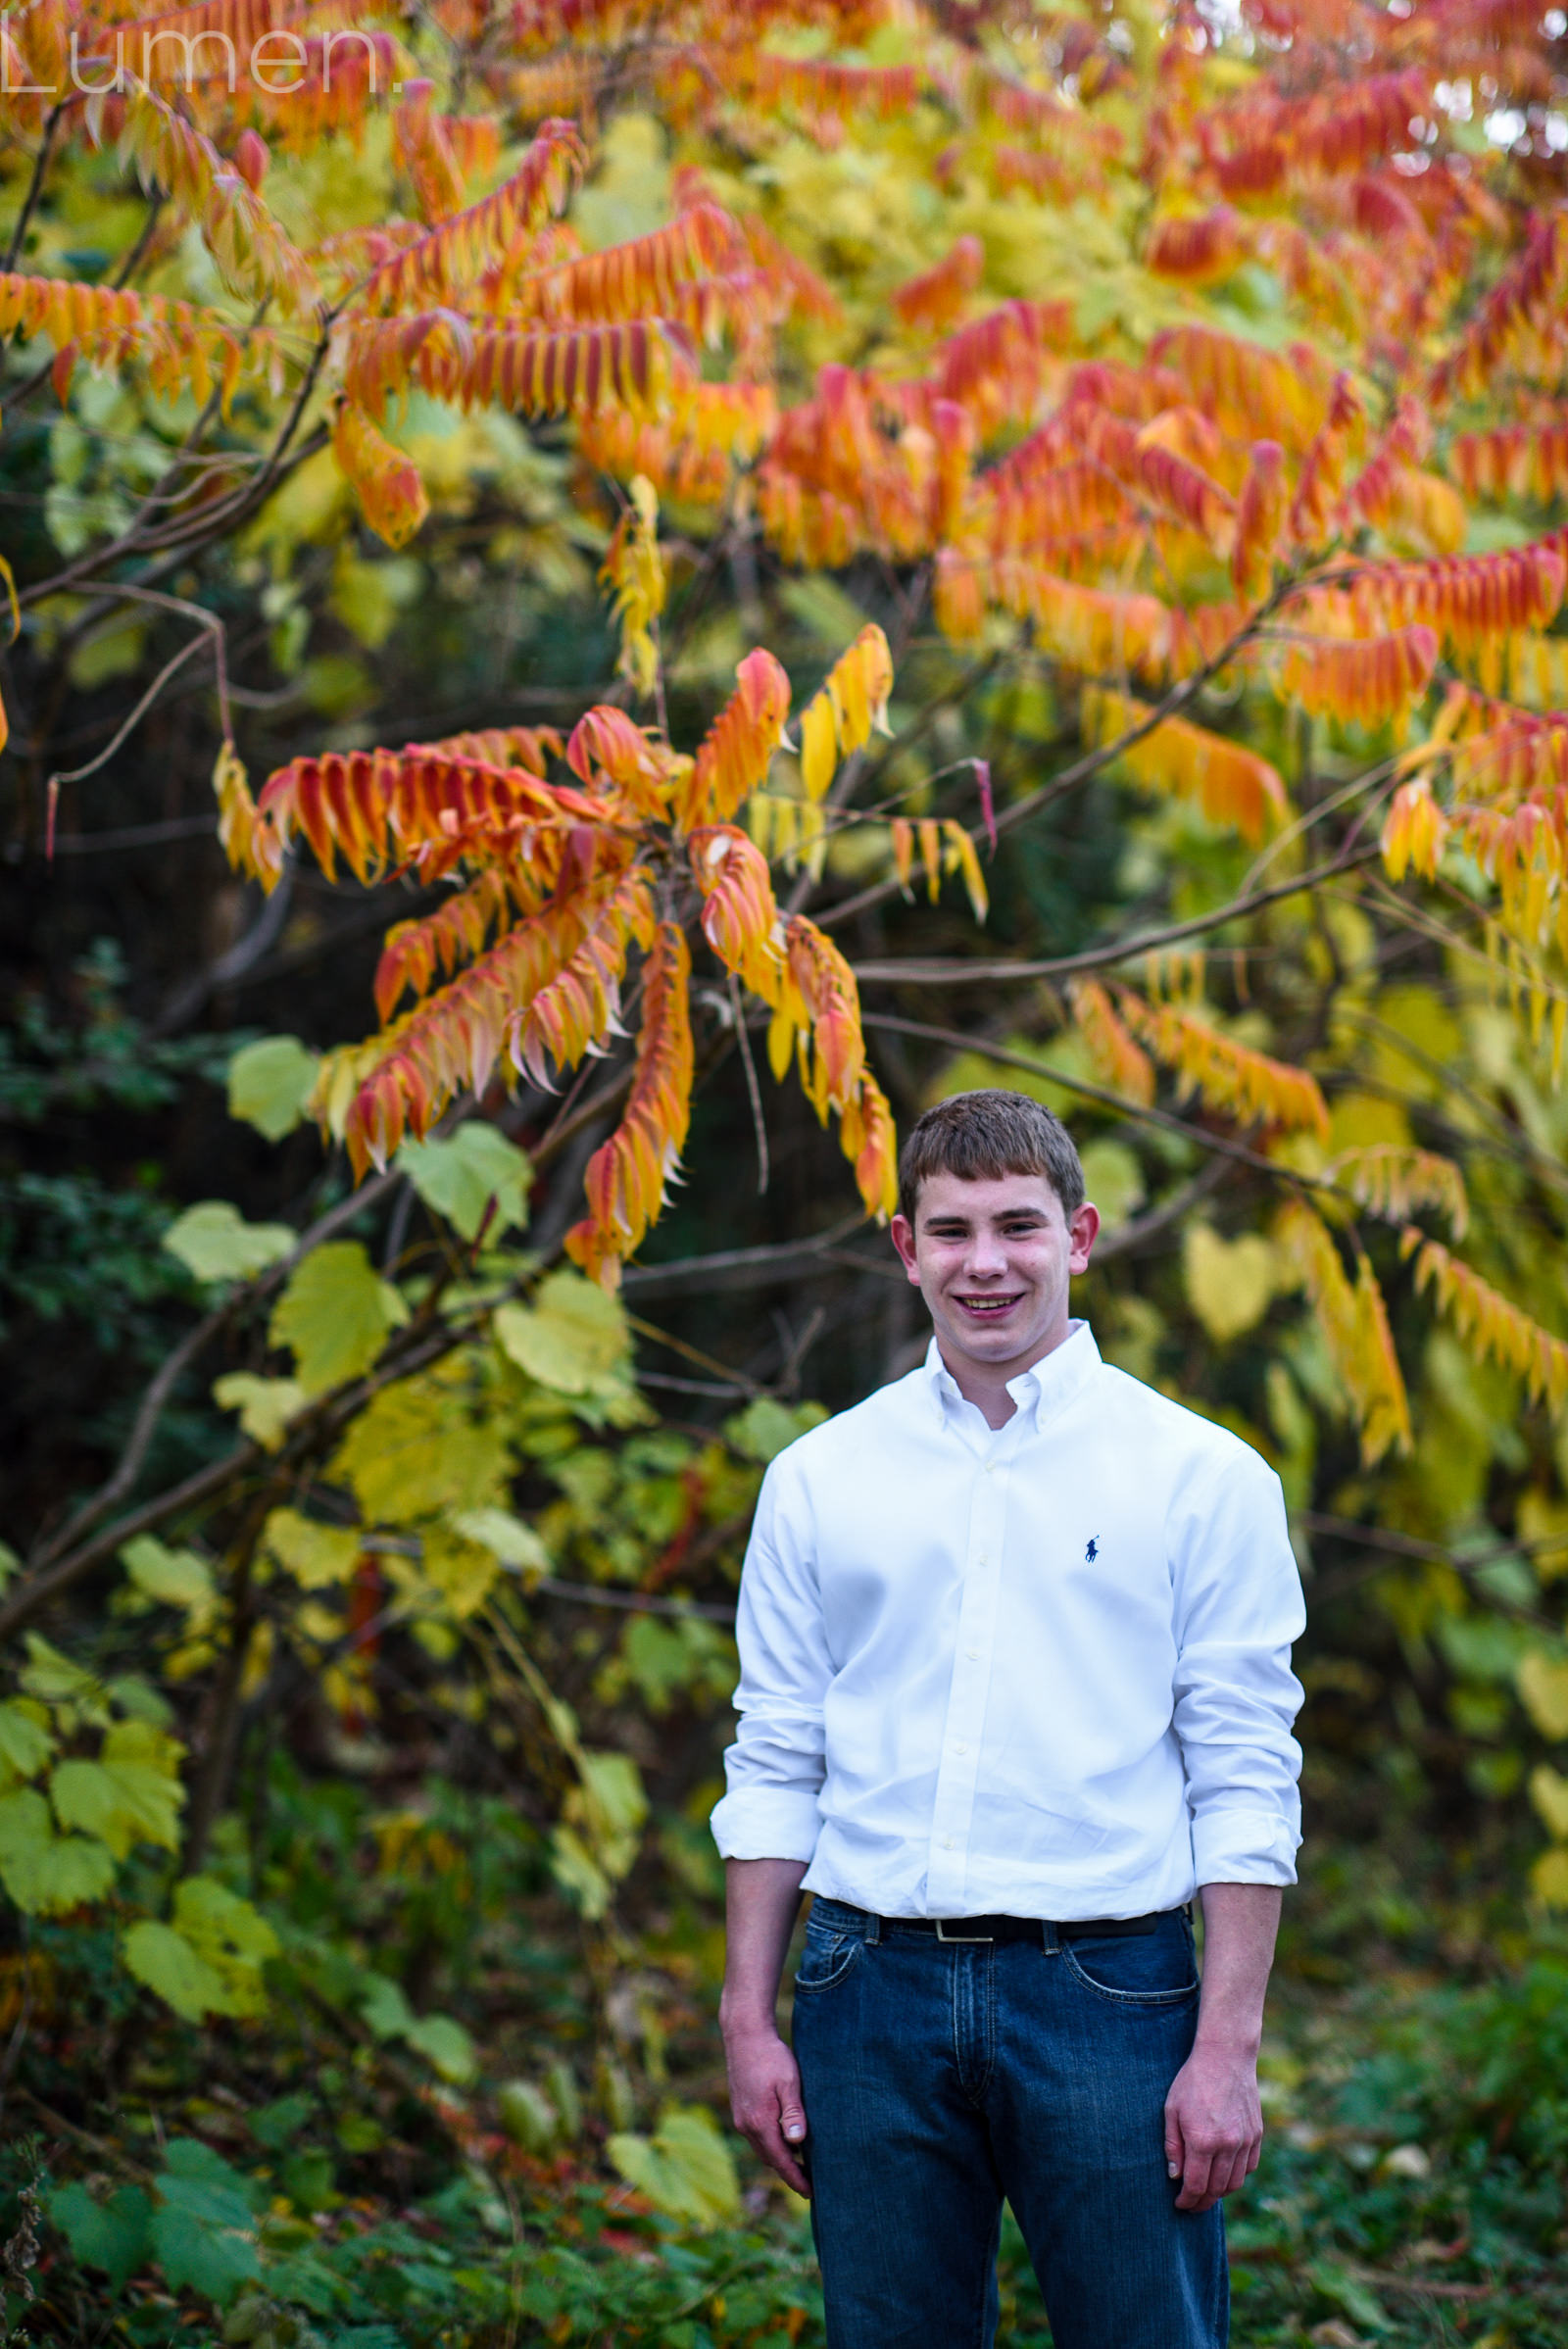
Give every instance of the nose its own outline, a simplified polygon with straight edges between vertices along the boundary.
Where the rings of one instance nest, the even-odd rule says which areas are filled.
[[[975,1280],[997,1278],[1005,1273],[1007,1266],[1006,1250],[1000,1239],[986,1228],[974,1232],[965,1258],[965,1273]]]

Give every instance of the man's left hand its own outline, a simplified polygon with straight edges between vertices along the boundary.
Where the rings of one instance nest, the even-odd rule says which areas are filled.
[[[1204,2212],[1243,2183],[1259,2163],[1262,2138],[1262,2121],[1254,2054],[1204,2046],[1200,2040],[1173,2082],[1164,2107],[1165,2153],[1170,2177],[1181,2181],[1175,2207],[1182,2212]]]

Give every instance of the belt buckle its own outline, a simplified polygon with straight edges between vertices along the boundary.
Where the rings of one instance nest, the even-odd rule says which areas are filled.
[[[990,1933],[976,1934],[955,1934],[945,1931],[945,1921],[939,1919],[934,1921],[938,1941],[951,1945],[992,1945],[996,1936]]]

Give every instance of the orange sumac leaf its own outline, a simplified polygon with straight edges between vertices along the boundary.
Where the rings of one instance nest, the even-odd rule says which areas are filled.
[[[590,1158],[584,1184],[589,1212],[565,1237],[566,1251],[590,1277],[610,1289],[617,1288],[623,1259],[634,1251],[664,1204],[669,1184],[675,1178],[689,1123],[693,1055],[689,1009],[689,956],[683,933],[672,923],[662,923],[655,934],[643,966],[643,1014],[632,1088],[624,1117],[614,1133]]]
[[[1445,1215],[1455,1237],[1462,1237],[1468,1225],[1468,1200],[1461,1169],[1449,1158],[1405,1145],[1376,1144],[1357,1147],[1341,1154],[1323,1172],[1360,1205],[1386,1220],[1404,1222],[1419,1207],[1433,1207]]]
[[[907,331],[930,337],[945,331],[959,315],[967,298],[978,288],[984,271],[985,254],[980,239],[972,234],[961,235],[940,263],[893,289],[888,301]]]
[[[1130,1101],[1147,1106],[1154,1101],[1155,1079],[1152,1062],[1118,1015],[1107,992],[1097,980],[1074,980],[1067,991],[1074,1019],[1086,1042],[1096,1069],[1109,1087]]]
[[[1117,762],[1140,786],[1198,802],[1212,822],[1233,826],[1253,843],[1286,811],[1286,793],[1277,771],[1255,753],[1178,716],[1164,719],[1140,740],[1117,752]],[[1106,749],[1151,715],[1148,706],[1129,696],[1087,685],[1080,699],[1080,723],[1085,742]]]
[[[1445,641],[1462,649],[1518,631],[1544,627],[1561,607],[1568,570],[1560,544],[1546,539],[1492,555],[1443,558],[1428,562],[1371,564],[1362,569],[1349,589],[1351,605],[1364,632],[1389,624],[1422,623],[1436,629]]]
[[[1482,1275],[1412,1226],[1401,1237],[1402,1253],[1413,1254],[1416,1291],[1432,1286],[1439,1308],[1451,1320],[1461,1340],[1479,1361],[1490,1358],[1523,1378],[1533,1400],[1546,1400],[1555,1411],[1568,1397],[1568,1346],[1483,1279]]]
[[[746,656],[737,668],[737,688],[704,738],[692,769],[679,819],[686,826],[727,821],[764,781],[773,754],[782,739],[789,710],[791,689],[788,676],[774,656],[760,647]]]
[[[1222,1110],[1242,1123],[1311,1133],[1326,1140],[1329,1129],[1327,1106],[1315,1078],[1305,1070],[1278,1060],[1220,1033],[1197,1012],[1173,1003],[1151,1004],[1125,987],[1118,992],[1118,1007],[1125,1024],[1148,1046],[1153,1056],[1176,1072],[1183,1092],[1198,1094],[1209,1106]]]
[[[1284,452],[1278,442],[1265,440],[1253,443],[1250,467],[1237,508],[1235,536],[1231,559],[1232,578],[1239,596],[1247,603],[1258,602],[1271,585],[1274,560],[1286,522],[1289,495],[1284,466]]]
[[[454,216],[370,272],[358,301],[365,310],[401,311],[414,304],[446,297],[459,287],[472,282],[489,264],[500,259],[517,235],[533,230],[564,208],[587,162],[581,134],[571,122],[557,119],[542,122],[517,171],[489,196]]]
[[[400,547],[418,530],[430,508],[416,465],[388,441],[363,410],[348,400],[338,405],[333,426],[333,447],[340,468],[351,484],[368,522],[390,546]]]
[[[1283,1207],[1273,1226],[1276,1244],[1296,1269],[1307,1293],[1332,1360],[1359,1421],[1363,1463],[1371,1466],[1392,1448],[1406,1453],[1412,1444],[1406,1390],[1393,1345],[1384,1299],[1367,1256],[1359,1253],[1355,1283],[1347,1276],[1337,1244],[1320,1217],[1303,1201],[1296,1199]]]
[[[1247,255],[1247,239],[1241,218],[1229,205],[1220,205],[1200,216],[1168,216],[1152,222],[1145,254],[1146,266],[1156,275],[1195,286],[1208,285],[1234,273]]]
[[[257,829],[270,832],[278,856],[295,831],[304,833],[329,878],[340,853],[363,883],[381,872],[389,857],[406,858],[424,847],[444,849],[476,827],[490,831],[497,845],[509,842],[514,854],[524,854],[546,835],[605,820],[606,805],[563,786],[552,786],[519,767],[502,769],[429,746],[410,745],[400,752],[380,750],[299,758],[270,776],[257,805]]]
[[[808,800],[819,803],[831,783],[838,763],[867,743],[873,728],[887,732],[886,709],[893,682],[892,659],[882,628],[870,622],[835,663],[821,689],[802,714],[802,774]]]
[[[762,1000],[776,1004],[782,969],[782,947],[777,933],[778,915],[766,856],[746,833],[729,823],[704,826],[690,834],[688,852],[692,868],[704,898],[700,923],[712,952]]]
[[[1438,660],[1439,639],[1432,627],[1416,625],[1356,641],[1317,638],[1292,641],[1280,668],[1280,692],[1310,714],[1328,714],[1373,726],[1400,717],[1428,689]]]
[[[592,415],[610,405],[645,417],[657,414],[674,393],[685,394],[696,382],[690,351],[678,329],[659,320],[638,319],[610,325],[514,331],[476,326],[450,311],[429,311],[383,320],[351,319],[343,330],[343,377],[346,391],[378,420],[388,398],[416,384],[431,396],[463,407],[497,406],[532,416]]]

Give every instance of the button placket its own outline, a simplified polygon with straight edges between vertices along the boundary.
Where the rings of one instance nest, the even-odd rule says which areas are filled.
[[[938,1767],[927,1873],[927,1905],[930,1914],[964,1914],[967,1856],[999,1605],[1007,1492],[1007,1464],[994,1459],[978,1464],[972,1494],[964,1576],[955,1641],[955,1657]]]

